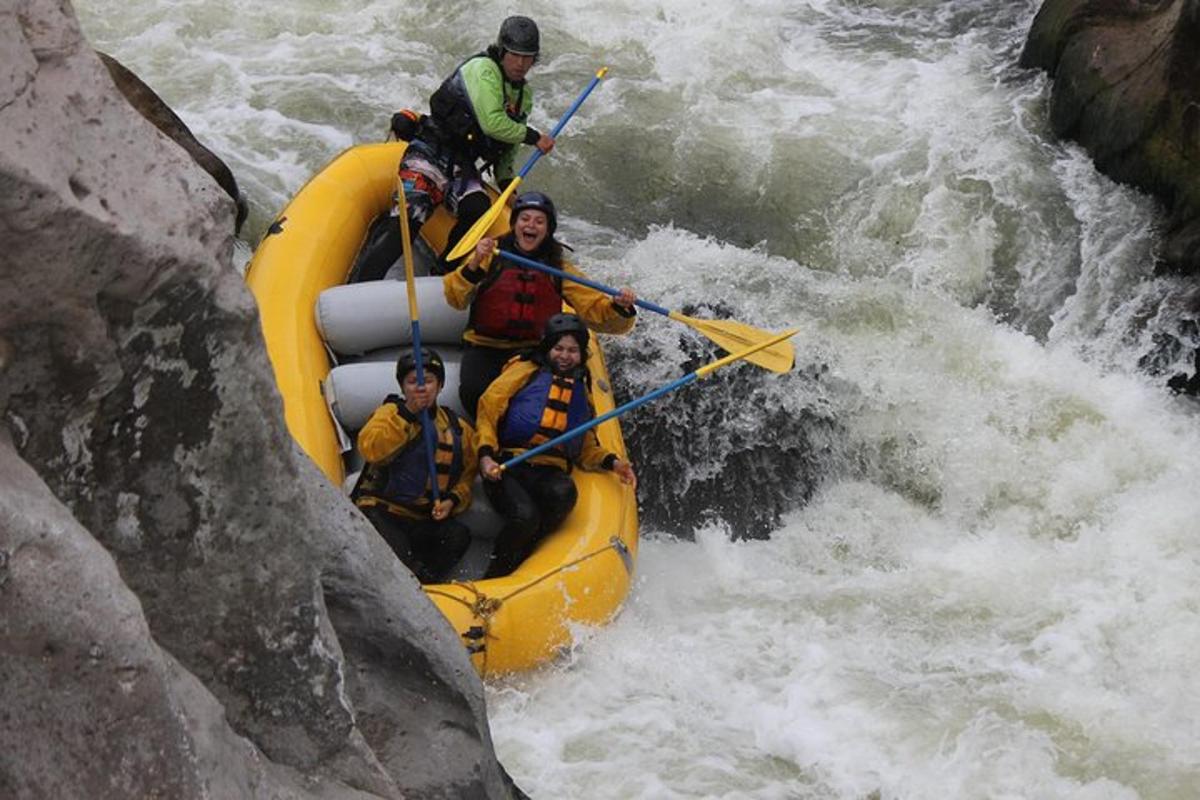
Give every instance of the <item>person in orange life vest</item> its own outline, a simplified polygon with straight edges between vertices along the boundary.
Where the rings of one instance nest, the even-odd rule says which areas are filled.
[[[588,331],[579,315],[560,313],[547,320],[544,336],[535,352],[512,359],[480,399],[477,426],[479,465],[488,498],[507,523],[497,538],[489,576],[509,574],[532,553],[537,544],[560,525],[576,504],[577,489],[570,475],[572,467],[614,471],[623,482],[637,486],[633,465],[601,447],[593,429],[564,444],[533,457],[509,469],[500,470],[499,463],[590,420],[594,414],[588,394],[590,376],[586,366]]]
[[[446,374],[442,358],[434,350],[422,347],[425,387],[417,386],[414,355],[411,351],[400,357],[396,372],[403,396],[389,395],[358,433],[357,448],[367,463],[351,497],[400,559],[422,583],[443,581],[470,544],[470,531],[454,517],[468,507],[477,467],[474,429],[450,409],[436,404]],[[440,500],[433,502],[424,433],[420,423],[422,409],[428,411],[436,431],[435,467]]]
[[[470,308],[469,320],[463,338],[465,345],[459,396],[465,411],[472,414],[485,389],[500,373],[506,362],[520,351],[536,347],[547,319],[561,311],[564,298],[590,327],[603,333],[625,334],[635,326],[635,293],[624,287],[615,298],[570,280],[563,280],[492,255],[498,247],[570,273],[584,274],[563,256],[564,247],[554,236],[558,220],[553,202],[544,193],[531,191],[518,195],[510,216],[512,231],[498,241],[483,237],[471,257],[442,279],[447,302],[456,309]]]

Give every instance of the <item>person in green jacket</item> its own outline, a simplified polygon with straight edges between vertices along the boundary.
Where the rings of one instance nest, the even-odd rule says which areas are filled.
[[[481,174],[490,170],[502,191],[514,177],[514,159],[520,144],[536,146],[545,154],[552,150],[555,140],[527,124],[534,97],[525,77],[539,57],[540,35],[536,22],[525,16],[510,16],[502,23],[496,43],[463,61],[430,97],[430,112],[417,123],[402,113],[393,116],[393,132],[400,138],[411,138],[399,167],[409,218],[410,235],[414,237],[439,204],[445,204],[458,220],[434,269],[435,274],[444,274],[451,269],[445,257],[455,244],[490,207],[491,201],[483,186]],[[393,208],[393,218],[364,251],[356,271],[358,280],[380,279],[402,253],[399,226],[395,219],[399,209]]]

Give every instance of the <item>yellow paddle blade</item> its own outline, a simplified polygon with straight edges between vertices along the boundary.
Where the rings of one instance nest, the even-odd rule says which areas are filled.
[[[759,352],[781,344],[795,335],[799,332],[799,328],[788,330],[779,334],[772,335],[762,340],[757,344],[737,352],[732,353],[703,366],[695,371],[694,375],[698,378],[703,378],[722,367],[743,360],[753,361],[752,356]]]
[[[449,253],[446,260],[451,262],[456,261],[471,252],[479,241],[490,229],[499,218],[508,205],[508,200],[514,193],[521,180],[519,176],[513,179],[484,215],[480,217]]]
[[[670,317],[693,328],[730,353],[735,353],[750,348],[777,337],[776,334],[733,320],[706,320],[691,317],[672,311]],[[786,373],[792,369],[795,362],[793,345],[785,339],[746,356],[746,360],[756,365],[778,373]]]

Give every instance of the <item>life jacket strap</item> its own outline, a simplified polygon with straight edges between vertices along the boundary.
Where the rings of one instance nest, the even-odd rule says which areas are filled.
[[[547,399],[537,431],[531,439],[531,444],[535,446],[550,440],[565,432],[568,424],[568,413],[574,389],[575,378],[556,375],[552,380]]]

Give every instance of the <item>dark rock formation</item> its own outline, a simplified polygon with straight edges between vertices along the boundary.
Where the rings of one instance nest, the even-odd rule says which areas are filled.
[[[1196,346],[1200,341],[1200,285],[1178,288],[1169,299],[1170,306],[1166,315],[1173,321],[1170,328],[1160,330],[1153,334],[1150,349],[1138,361],[1138,368],[1151,375],[1165,379],[1165,384],[1173,393],[1200,398],[1200,349]],[[1192,370],[1191,374],[1177,371],[1189,362]]]
[[[639,494],[656,499],[652,505],[639,510],[645,527],[689,538],[698,527],[712,523],[724,524],[733,538],[767,538],[778,526],[783,512],[808,502],[831,462],[841,460],[845,435],[830,411],[811,399],[823,395],[823,367],[803,366],[784,376],[746,365],[731,365],[623,417],[623,429],[639,479]],[[614,390],[620,402],[627,402],[726,354],[696,333],[681,331],[677,349],[658,347],[644,337],[609,337],[604,345],[613,358]],[[733,316],[727,307],[708,305],[683,309],[683,313],[707,319]],[[658,367],[664,364],[677,365],[666,378]]]
[[[1200,0],[1047,0],[1036,16],[1020,64],[1047,70],[1054,78],[1049,119],[1056,135],[1080,142],[1094,158],[1098,168],[1115,179],[1153,193],[1167,204],[1163,258],[1165,268],[1192,274],[1200,273],[1200,59],[1196,55],[1200,34]]]
[[[491,748],[480,683],[454,633],[370,526],[297,449],[286,431],[253,300],[232,265],[227,198],[187,155],[134,114],[81,34],[67,4],[41,0],[0,6],[0,407],[4,423],[0,460],[0,797],[68,797],[345,797],[502,798],[513,794]]]
[[[248,212],[248,206],[230,169],[218,156],[200,142],[172,109],[147,85],[134,73],[108,54],[96,51],[115,84],[129,103],[144,117],[162,132],[186,150],[189,154],[205,171],[209,173],[234,201],[236,208],[234,232],[239,232]]]

